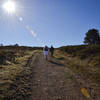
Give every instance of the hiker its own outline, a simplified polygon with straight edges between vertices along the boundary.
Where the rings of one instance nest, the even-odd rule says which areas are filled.
[[[48,47],[46,45],[43,49],[44,56],[47,61],[48,58]]]
[[[54,51],[54,48],[51,44],[50,53],[53,58]]]

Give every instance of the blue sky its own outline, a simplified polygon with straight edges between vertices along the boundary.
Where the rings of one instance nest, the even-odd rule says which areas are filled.
[[[51,44],[55,46],[56,47],[67,45],[76,45],[83,44],[83,39],[84,41],[85,34],[89,29],[93,28],[100,29],[100,0],[12,0],[16,5],[16,13],[10,14],[9,14],[5,11],[2,8],[3,3],[7,1],[8,0],[0,0],[0,43],[2,43],[5,45],[15,44],[18,43],[19,45],[34,46],[41,46],[46,45],[50,46]],[[21,18],[23,20],[18,20]],[[33,35],[32,33],[33,31]]]

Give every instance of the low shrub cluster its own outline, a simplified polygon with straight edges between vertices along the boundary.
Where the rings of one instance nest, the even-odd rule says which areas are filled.
[[[0,46],[0,65],[5,65],[7,61],[15,63],[13,62],[15,62],[15,58],[19,57],[23,57],[26,53],[26,51],[30,50],[29,51],[37,50],[41,50],[43,48],[39,47],[32,47],[18,46]]]
[[[21,57],[25,54],[23,53],[22,53],[19,51],[14,51],[10,50],[12,51],[0,51],[0,64],[2,65],[6,64],[6,61],[13,62],[14,62],[16,57]]]
[[[80,59],[84,59],[90,57],[94,57],[98,55],[100,55],[100,45],[98,44],[96,45],[87,45],[73,46],[65,46],[60,48],[60,50],[72,55],[72,56],[76,56],[80,58]]]

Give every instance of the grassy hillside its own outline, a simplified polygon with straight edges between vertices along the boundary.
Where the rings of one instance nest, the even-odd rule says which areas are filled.
[[[95,77],[96,75],[97,77],[96,81],[97,79],[99,83],[100,81],[100,45],[83,45],[79,46],[67,46],[59,48],[59,54],[60,54],[66,58],[68,59],[66,60],[68,60],[72,63],[77,64],[75,65],[79,66],[79,69],[83,67],[87,69],[89,69],[86,71],[88,71],[88,73],[90,68],[90,72],[93,72],[95,73]]]
[[[33,56],[34,58],[33,62],[35,60],[35,56],[34,54],[36,49],[42,49],[40,48],[23,47],[16,47],[11,46],[7,47],[0,47],[0,59],[2,59],[3,56],[5,58],[3,59],[5,63],[1,63],[3,62],[1,60],[0,68],[0,100],[25,100],[23,99],[31,94],[31,81],[30,77],[32,76],[32,67],[27,64],[32,63],[28,61],[30,60],[28,59],[32,59]]]
[[[92,89],[91,91],[93,92],[92,95],[96,95],[100,96],[100,45],[81,45],[79,46],[67,46],[61,47],[55,51],[55,58],[57,59],[69,67],[69,69],[70,69],[74,72],[81,82],[79,83],[85,87],[89,88],[87,89]],[[84,80],[84,82],[82,81],[80,80]]]
[[[70,54],[70,56],[79,58],[80,60],[84,60],[88,59],[89,62],[88,63],[90,66],[95,67],[99,67],[100,65],[100,45],[83,45],[79,46],[70,46],[62,47],[61,46],[60,51],[65,52],[68,54]]]
[[[98,55],[99,54],[100,56],[100,45],[82,45],[78,46],[71,46],[61,47],[60,50],[68,53],[69,54],[71,54],[73,56],[77,56],[81,59],[82,59],[90,58],[90,56],[93,57]]]

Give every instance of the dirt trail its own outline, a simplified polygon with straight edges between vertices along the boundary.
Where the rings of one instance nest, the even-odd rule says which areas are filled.
[[[87,100],[87,98],[82,95],[80,89],[80,88],[73,74],[68,68],[61,64],[53,58],[54,59],[49,58],[48,61],[45,60],[42,54],[42,52],[38,57],[34,65],[33,70],[33,85],[32,89],[33,89],[32,93],[31,100]],[[88,100],[90,100],[89,98]]]

